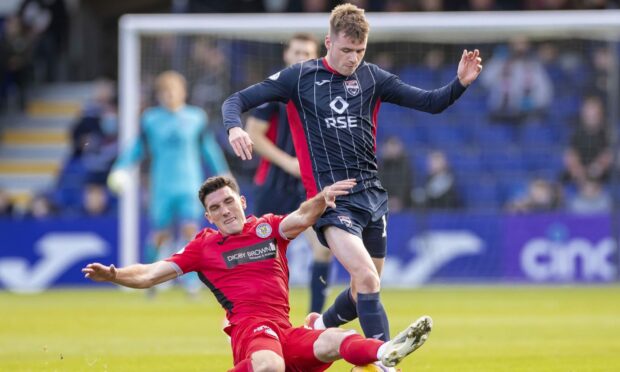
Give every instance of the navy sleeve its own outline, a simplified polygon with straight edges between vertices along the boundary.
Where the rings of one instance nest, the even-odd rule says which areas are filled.
[[[274,114],[279,108],[279,104],[275,102],[271,102],[260,105],[251,112],[251,116],[263,121],[269,121]]]
[[[442,112],[453,103],[462,95],[466,88],[462,86],[457,77],[451,82],[443,87],[432,90],[425,90],[412,86],[401,81],[399,77],[377,67],[376,70],[381,100],[385,102],[393,103],[398,105],[434,114]]]
[[[236,127],[241,127],[241,123],[240,114],[250,109],[264,103],[273,101],[286,102],[291,98],[293,91],[296,86],[300,71],[300,64],[296,64],[281,71],[271,76],[262,82],[251,86],[239,92],[236,92],[226,99],[222,106],[222,112],[224,124],[227,130]]]

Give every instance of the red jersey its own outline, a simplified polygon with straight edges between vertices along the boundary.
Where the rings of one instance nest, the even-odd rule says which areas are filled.
[[[218,231],[206,227],[183,249],[165,260],[174,264],[179,274],[195,271],[204,284],[211,290],[221,305],[226,311],[226,315],[232,326],[243,320],[252,317],[269,319],[282,327],[291,327],[288,316],[290,308],[288,298],[289,292],[288,287],[289,273],[286,252],[289,241],[280,233],[280,224],[284,217],[270,214],[259,217],[249,216],[241,233],[234,235],[224,236]]]

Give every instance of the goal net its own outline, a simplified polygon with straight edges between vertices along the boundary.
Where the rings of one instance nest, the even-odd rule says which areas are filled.
[[[427,90],[445,85],[456,76],[457,64],[464,49],[480,49],[485,67],[480,77],[453,106],[437,116],[384,104],[379,115],[377,141],[381,176],[391,196],[390,248],[397,257],[383,275],[389,284],[415,285],[432,279],[469,278],[474,271],[477,279],[574,280],[609,280],[615,276],[616,222],[614,211],[618,182],[616,163],[618,127],[620,11],[567,11],[563,12],[368,14],[371,30],[365,59],[400,76],[403,81]],[[210,125],[228,154],[234,174],[242,181],[242,188],[248,184],[257,163],[236,161],[226,141],[220,113],[221,104],[228,94],[260,81],[282,67],[283,43],[296,32],[311,32],[322,42],[327,30],[328,14],[264,14],[256,15],[126,15],[120,21],[120,63],[121,143],[126,144],[137,136],[140,111],[154,103],[153,78],[163,70],[179,70],[188,80],[189,102],[208,111]],[[121,197],[121,265],[137,262],[139,255],[139,188],[137,175]],[[589,251],[611,242],[610,252],[596,270],[588,266]],[[600,161],[601,170],[574,166],[574,152],[578,152],[584,166]],[[587,248],[570,246],[573,239],[586,239]],[[538,239],[546,240],[545,248],[528,248]],[[596,227],[596,232],[579,230],[588,223]],[[604,127],[603,136],[592,135],[598,125]],[[563,245],[557,252],[550,246],[561,241]],[[437,175],[447,166],[449,176]],[[546,260],[557,264],[540,265]]]

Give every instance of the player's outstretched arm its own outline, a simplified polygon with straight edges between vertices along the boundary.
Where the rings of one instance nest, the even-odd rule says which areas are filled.
[[[314,224],[323,213],[327,207],[335,208],[336,197],[348,194],[350,189],[356,185],[355,179],[347,179],[335,183],[326,187],[319,193],[312,198],[301,204],[299,208],[284,218],[280,226],[281,233],[287,238],[292,239]]]
[[[82,270],[86,278],[90,279],[97,282],[110,282],[127,287],[141,289],[149,288],[157,284],[176,278],[178,273],[170,262],[163,261],[159,261],[152,264],[138,264],[132,265],[122,268],[117,268],[113,265],[108,266],[98,263],[92,263],[85,266]]]
[[[482,59],[479,50],[469,51],[465,49],[462,54],[458,67],[457,71],[457,75],[460,83],[465,87],[469,86],[472,82],[476,80],[482,70]]]

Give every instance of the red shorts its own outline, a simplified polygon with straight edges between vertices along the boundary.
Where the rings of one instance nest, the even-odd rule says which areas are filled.
[[[278,354],[284,359],[287,372],[323,372],[333,364],[320,361],[314,355],[314,343],[323,331],[312,330],[304,327],[296,327],[284,328],[271,321],[263,319],[250,319],[229,328],[235,365],[240,362],[250,357],[252,353],[261,350],[270,350]]]

